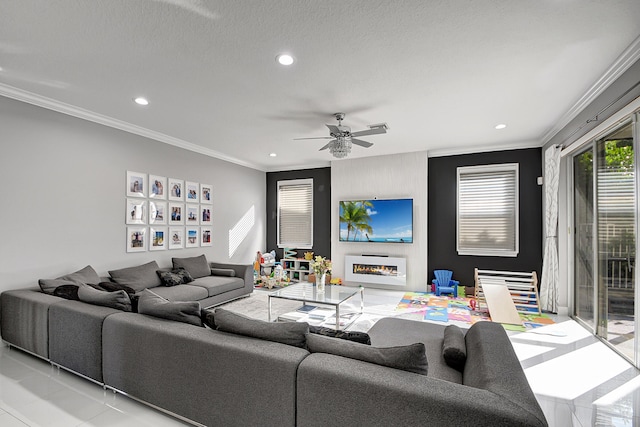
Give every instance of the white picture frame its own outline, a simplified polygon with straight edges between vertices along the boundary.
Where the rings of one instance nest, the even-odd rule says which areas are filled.
[[[185,236],[185,248],[199,247],[200,231],[199,227],[186,227]]]
[[[133,226],[131,227],[126,227],[127,231],[126,244],[126,250],[128,253],[135,252],[144,252],[147,250],[146,227],[137,227]]]
[[[149,200],[149,219],[148,221],[149,225],[166,225],[167,223],[168,212],[167,209],[167,202],[163,201],[153,200]]]
[[[167,192],[167,196],[169,201],[184,201],[184,181],[179,179],[172,178],[168,178]]]
[[[134,199],[130,199],[126,199],[125,222],[128,225],[137,225],[146,224],[147,219],[146,208],[147,200]]]
[[[149,251],[167,250],[167,236],[168,234],[167,227],[149,227]]]
[[[200,205],[199,214],[200,225],[212,225],[212,206],[210,205]]]
[[[149,174],[149,198],[159,200],[167,200],[167,178],[162,176]]]
[[[209,184],[205,184],[201,183],[200,186],[200,203],[208,204],[212,204],[213,203],[212,192],[212,186]]]
[[[130,171],[126,171],[126,197],[146,197],[147,179],[147,174],[138,172]]]
[[[183,203],[177,203],[169,202],[169,207],[167,212],[168,218],[168,225],[184,225],[184,213],[185,211]]]
[[[184,213],[185,225],[192,226],[199,225],[200,212],[199,205],[187,204]]]
[[[212,228],[210,227],[201,227],[200,230],[200,246],[205,247],[211,247],[212,245]]]
[[[198,203],[200,198],[199,195],[199,184],[195,182],[186,181],[185,186],[185,201],[189,203]]]
[[[185,238],[185,231],[184,227],[169,227],[168,238],[168,246],[169,250],[180,249],[184,248]]]

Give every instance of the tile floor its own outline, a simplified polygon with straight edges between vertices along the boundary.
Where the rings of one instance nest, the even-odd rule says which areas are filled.
[[[636,369],[576,323],[568,319],[556,319],[558,323],[526,333],[510,333],[510,339],[551,427],[606,426],[640,426],[640,375]],[[187,424],[122,395],[103,390],[101,386],[62,370],[58,370],[43,360],[14,349],[10,350],[4,343],[0,348],[0,426],[127,426],[146,427],[183,426]],[[403,293],[367,289],[365,296],[365,315],[354,325],[365,330],[377,317],[393,314],[396,305]]]

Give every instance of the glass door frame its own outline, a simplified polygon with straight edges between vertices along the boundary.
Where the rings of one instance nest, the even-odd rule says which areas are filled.
[[[598,211],[596,204],[598,199],[597,186],[597,160],[598,152],[597,147],[598,141],[616,130],[631,123],[632,127],[634,150],[634,174],[635,184],[634,188],[635,206],[634,230],[635,236],[635,253],[639,254],[640,240],[640,192],[640,112],[636,110],[615,123],[605,127],[594,136],[574,147],[563,159],[565,165],[568,201],[567,221],[569,238],[567,244],[568,268],[567,275],[570,285],[568,291],[570,317],[594,334],[600,340],[623,357],[633,363],[636,367],[640,367],[640,274],[634,274],[634,357],[630,358],[622,353],[602,335],[607,333],[601,321],[602,317],[599,305],[599,297],[600,263],[598,257],[599,246],[598,225]],[[594,256],[593,261],[593,286],[594,290],[593,301],[593,326],[577,317],[577,305],[575,263],[576,228],[575,219],[575,184],[574,158],[590,150],[593,154],[593,166],[594,174],[592,183],[594,204],[592,232],[593,237],[592,246]],[[637,263],[634,268],[638,267]]]

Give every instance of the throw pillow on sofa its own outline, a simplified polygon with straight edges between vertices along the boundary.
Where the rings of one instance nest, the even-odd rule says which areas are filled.
[[[131,301],[127,293],[123,290],[113,292],[101,291],[85,284],[80,284],[78,288],[78,296],[79,300],[90,304],[105,306],[125,311],[131,311]]]
[[[163,285],[169,287],[176,286],[180,284],[186,284],[192,282],[194,279],[188,271],[183,268],[178,268],[170,271],[162,270],[158,270],[157,273]]]
[[[449,366],[461,372],[463,372],[467,357],[465,339],[463,331],[456,325],[448,325],[445,329],[442,350],[442,354],[445,361]]]
[[[173,268],[183,268],[190,273],[194,280],[202,277],[211,276],[211,270],[208,262],[204,254],[201,255],[197,257],[179,258],[172,258]]]
[[[222,332],[227,332],[281,343],[302,348],[306,347],[306,341],[309,330],[308,324],[303,322],[277,323],[268,322],[250,318],[218,307],[214,312],[208,310],[204,316],[207,325]]]
[[[110,276],[114,282],[128,286],[137,292],[141,291],[147,288],[159,286],[162,284],[156,272],[159,268],[155,260],[139,266],[109,271]]]
[[[175,321],[191,324],[202,327],[203,323],[201,317],[201,311],[199,302],[195,301],[187,302],[171,302],[146,288],[140,295],[138,301],[138,313]]]
[[[96,285],[100,282],[100,278],[93,268],[89,265],[82,269],[70,274],[65,275],[55,279],[39,279],[39,285],[42,291],[42,292],[53,295],[55,289],[60,286],[67,285],[91,284]]]
[[[312,353],[326,353],[359,360],[380,365],[424,375],[428,375],[428,364],[426,356],[425,345],[422,343],[415,343],[407,346],[387,347],[374,347],[366,345],[309,333],[307,337],[307,348]]]
[[[367,333],[354,331],[355,332],[349,332],[326,327],[313,326],[311,324],[309,327],[309,332],[312,333],[324,336],[337,338],[360,343],[366,345],[370,345],[371,341],[370,337]]]
[[[52,295],[66,299],[71,300],[79,300],[78,293],[78,285],[73,285],[67,284],[69,285],[62,285],[55,288]]]

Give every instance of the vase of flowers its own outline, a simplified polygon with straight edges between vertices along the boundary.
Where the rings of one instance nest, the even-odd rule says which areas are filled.
[[[326,257],[316,256],[314,260],[311,264],[311,268],[313,269],[315,276],[316,288],[317,292],[325,292],[325,285],[326,275],[331,269],[331,261],[324,258]]]

